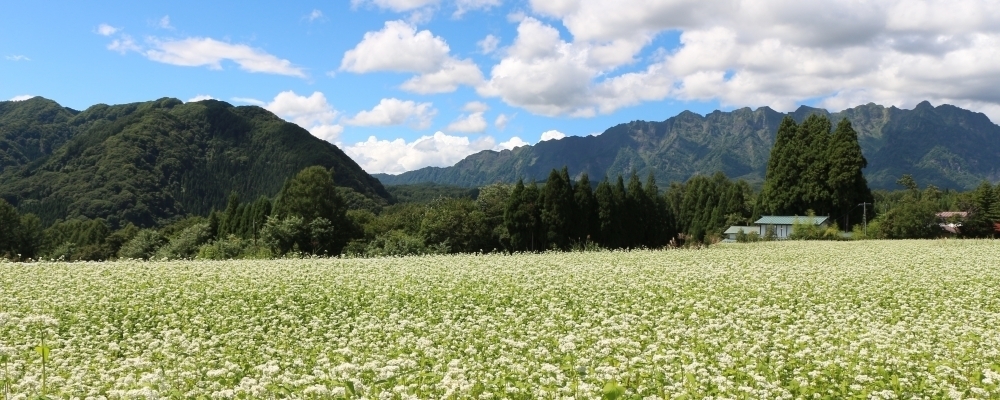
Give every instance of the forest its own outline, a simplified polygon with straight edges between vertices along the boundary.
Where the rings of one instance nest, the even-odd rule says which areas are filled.
[[[636,173],[603,178],[595,184],[586,173],[574,177],[566,167],[552,170],[544,182],[493,183],[474,190],[433,184],[387,187],[396,201],[390,204],[360,196],[354,191],[334,184],[335,167],[310,166],[287,179],[276,194],[243,200],[233,191],[223,209],[179,219],[155,228],[140,228],[130,223],[115,229],[106,219],[81,217],[57,220],[47,227],[35,214],[24,213],[0,198],[0,256],[15,260],[203,259],[264,258],[291,256],[396,256],[413,254],[566,251],[704,246],[720,242],[722,232],[731,225],[748,225],[763,215],[828,215],[837,230],[854,235],[817,235],[813,238],[871,239],[933,238],[945,235],[964,237],[994,237],[1000,220],[1000,187],[985,181],[974,190],[962,192],[921,186],[908,174],[898,177],[899,190],[869,190],[862,171],[867,165],[850,122],[842,119],[835,128],[825,116],[815,115],[798,124],[789,117],[781,122],[762,188],[758,192],[746,181],[730,179],[720,172],[710,176],[697,175],[682,183],[674,182],[662,190],[651,173],[643,179]],[[936,214],[941,211],[962,211],[968,214],[943,222]],[[961,228],[956,234],[941,230],[940,222],[960,223]]]

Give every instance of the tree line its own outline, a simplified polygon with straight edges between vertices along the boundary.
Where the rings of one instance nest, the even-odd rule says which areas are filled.
[[[959,222],[961,237],[993,237],[1000,221],[1000,187],[985,182],[970,192],[943,191],[931,186],[921,191],[910,175],[900,177],[898,191],[869,191],[861,171],[868,162],[860,153],[856,133],[845,119],[835,128],[822,116],[811,116],[799,126],[789,117],[782,122],[761,192],[756,192],[748,182],[730,179],[721,173],[695,176],[683,183],[672,183],[662,192],[651,173],[643,182],[635,171],[627,176],[605,177],[595,185],[585,173],[574,177],[566,167],[552,170],[544,182],[518,180],[515,184],[496,183],[473,190],[449,190],[436,185],[405,189],[407,197],[415,201],[384,205],[334,185],[332,168],[309,166],[287,180],[277,194],[244,201],[232,193],[224,209],[176,220],[157,229],[141,229],[132,224],[113,230],[108,220],[80,218],[58,221],[47,228],[31,213],[19,214],[17,209],[0,199],[0,257],[19,259],[105,260],[119,258],[150,259],[213,259],[282,257],[290,254],[326,256],[387,256],[436,253],[517,252],[651,248],[717,242],[730,225],[748,225],[762,215],[827,215],[841,230],[854,230],[856,238],[929,238],[943,235],[937,211],[958,210],[969,212]],[[825,231],[814,238],[843,238]],[[813,238],[804,229],[799,238]]]

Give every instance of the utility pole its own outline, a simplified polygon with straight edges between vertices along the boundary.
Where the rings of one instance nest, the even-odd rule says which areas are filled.
[[[867,232],[867,207],[868,205],[872,205],[871,203],[863,202],[858,205],[863,207],[863,216],[864,232],[866,239],[868,235]]]

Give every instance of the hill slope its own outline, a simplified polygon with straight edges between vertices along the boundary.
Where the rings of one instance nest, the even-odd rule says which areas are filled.
[[[637,171],[643,176],[652,171],[659,182],[684,181],[697,174],[711,174],[721,170],[729,177],[745,179],[753,183],[762,182],[778,125],[785,114],[763,107],[756,110],[744,108],[728,112],[717,111],[704,116],[687,111],[661,122],[635,121],[613,127],[595,137],[570,137],[502,151],[485,151],[469,156],[450,168],[429,167],[397,175],[374,174],[382,183],[391,185],[427,182],[468,186],[475,186],[498,182],[512,182],[519,178],[543,180],[551,169],[566,165],[573,174],[589,173],[592,180]],[[859,135],[859,141],[870,166],[864,171],[872,188],[896,188],[895,181],[903,174],[912,174],[921,185],[933,184],[939,187],[971,189],[984,179],[994,182],[1000,181],[1000,128],[984,115],[948,105],[934,107],[925,101],[911,110],[868,104],[835,113],[804,106],[789,114],[800,122],[813,113],[826,114],[835,125],[841,118],[849,118]]]
[[[235,107],[227,103],[212,100],[190,103],[168,98],[147,102],[111,106],[95,105],[82,112],[64,108],[50,100],[38,97],[21,102],[0,102],[0,195],[23,211],[37,213],[47,224],[58,218],[82,216],[107,218],[113,226],[131,222],[141,226],[150,226],[187,213],[206,215],[213,208],[222,209],[231,190],[246,200],[277,193],[286,179],[305,167],[315,165],[334,168],[336,185],[349,187],[370,197],[385,200],[392,198],[378,181],[366,173],[336,146],[316,138],[300,127],[282,120],[268,111],[256,106]]]

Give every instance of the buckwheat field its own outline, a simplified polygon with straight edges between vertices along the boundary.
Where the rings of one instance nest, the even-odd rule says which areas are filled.
[[[226,262],[0,263],[0,396],[5,399],[50,398],[108,399],[165,398],[578,399],[601,398],[658,399],[900,398],[1000,398],[1000,244],[996,241],[873,241],[869,242],[790,242],[722,245],[700,250],[442,256],[387,259],[322,259]]]

